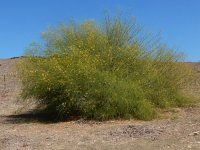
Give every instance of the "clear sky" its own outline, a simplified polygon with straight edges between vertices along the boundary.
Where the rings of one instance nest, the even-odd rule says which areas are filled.
[[[40,33],[46,30],[48,26],[57,25],[58,23],[67,21],[71,18],[80,21],[87,19],[101,20],[104,11],[107,10],[113,14],[120,11],[125,12],[129,12],[135,16],[140,24],[142,24],[145,28],[154,33],[161,33],[163,40],[166,43],[171,47],[183,52],[187,55],[187,61],[200,61],[200,0],[0,0],[0,58],[5,58],[23,55],[24,51],[31,42],[40,40]]]

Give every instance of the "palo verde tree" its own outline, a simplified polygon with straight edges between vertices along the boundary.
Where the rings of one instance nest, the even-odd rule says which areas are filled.
[[[22,97],[25,99],[32,99],[44,108],[51,115],[60,118],[66,118],[70,116],[79,116],[90,119],[106,120],[116,118],[136,118],[146,120],[154,119],[158,114],[158,109],[183,106],[190,102],[188,98],[183,95],[182,90],[189,82],[192,72],[183,61],[181,55],[147,35],[134,19],[128,18],[123,19],[120,15],[113,18],[106,16],[104,22],[101,24],[89,20],[81,23],[77,23],[73,21],[67,24],[62,24],[57,27],[50,29],[42,34],[44,41],[42,44],[33,44],[30,49],[27,55],[21,59],[18,69],[19,75],[22,82]]]

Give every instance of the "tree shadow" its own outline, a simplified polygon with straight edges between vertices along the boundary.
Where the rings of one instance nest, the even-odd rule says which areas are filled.
[[[51,123],[56,123],[66,121],[75,121],[80,120],[80,117],[78,116],[73,116],[67,117],[64,119],[62,119],[60,118],[45,112],[36,110],[32,110],[24,113],[20,113],[18,114],[8,115],[0,116],[3,120],[2,123],[7,124],[20,124],[29,123],[33,123],[37,122],[46,124]]]

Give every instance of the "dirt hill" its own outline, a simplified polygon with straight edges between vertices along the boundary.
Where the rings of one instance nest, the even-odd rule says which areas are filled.
[[[38,150],[77,149],[106,149],[112,149],[119,150],[123,149],[148,150],[183,150],[187,149],[200,150],[200,106],[182,109],[176,108],[163,111],[164,116],[162,118],[148,122],[135,120],[123,121],[116,121],[98,122],[81,120],[76,120],[53,123],[45,121],[45,116],[30,113],[30,107],[24,107],[20,98],[20,83],[15,74],[14,68],[19,58],[15,58],[9,59],[0,60],[0,150],[31,150],[33,149]],[[200,79],[188,88],[188,92],[197,97],[200,101]],[[190,63],[194,68],[200,77],[200,63]]]

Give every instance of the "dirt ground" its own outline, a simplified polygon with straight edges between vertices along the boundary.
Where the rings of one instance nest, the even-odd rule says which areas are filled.
[[[15,74],[11,70],[19,59],[8,59],[4,60],[0,60],[0,150],[69,150],[99,149],[104,150],[110,149],[121,150],[184,150],[188,149],[195,150],[200,150],[200,106],[180,109],[176,108],[164,111],[165,117],[151,121],[142,121],[134,120],[122,121],[124,120],[102,122],[86,121],[81,119],[77,120],[58,122],[45,122],[44,117],[28,112],[29,111],[23,104],[20,99],[19,92],[20,94],[20,82],[15,78]],[[197,82],[189,88],[192,93],[200,99],[200,82]],[[194,67],[198,69],[200,65],[196,63]]]

